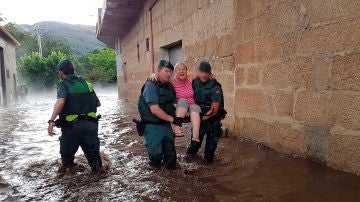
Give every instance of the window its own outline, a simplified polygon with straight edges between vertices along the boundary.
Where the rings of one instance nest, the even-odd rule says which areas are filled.
[[[150,49],[149,44],[149,38],[146,38],[146,51],[149,51],[149,47]]]
[[[140,55],[139,44],[137,44],[137,54],[138,62],[140,62]]]
[[[6,77],[9,78],[10,78],[10,74],[9,70],[6,70]]]

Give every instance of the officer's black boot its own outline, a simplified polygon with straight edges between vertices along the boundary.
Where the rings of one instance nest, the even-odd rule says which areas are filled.
[[[201,142],[194,141],[192,140],[189,145],[187,149],[187,150],[186,154],[190,156],[194,156],[198,154],[197,153],[201,146]]]
[[[210,165],[214,163],[214,155],[210,154],[205,154],[204,158],[204,162],[206,165]]]
[[[153,168],[159,168],[161,167],[161,163],[163,159],[163,155],[161,154],[149,153],[149,166]]]
[[[157,169],[161,168],[161,164],[153,162],[154,161],[149,161],[149,163],[148,163],[151,168],[153,168]]]
[[[97,172],[102,171],[102,162],[100,157],[98,158],[96,158],[88,159],[89,164],[93,172]]]
[[[164,164],[164,167],[169,170],[175,170],[176,168],[176,163],[175,165],[173,164]]]
[[[173,160],[169,162],[167,158],[164,158],[163,164],[165,168],[166,169],[171,170],[175,170],[176,168],[176,160]]]

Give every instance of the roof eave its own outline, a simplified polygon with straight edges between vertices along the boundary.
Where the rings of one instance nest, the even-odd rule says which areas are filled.
[[[15,37],[10,34],[4,27],[0,26],[0,32],[3,33],[4,36],[8,38],[8,40],[10,40],[16,47],[17,48],[21,47],[21,44],[17,41]]]
[[[143,8],[144,0],[105,0],[103,8],[98,10],[98,20],[96,28],[96,35],[97,39],[103,42],[109,46],[114,46],[115,40],[117,37],[121,38],[126,35],[136,21],[140,12]]]

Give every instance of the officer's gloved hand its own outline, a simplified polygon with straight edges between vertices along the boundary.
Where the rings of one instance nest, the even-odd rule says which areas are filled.
[[[174,119],[173,124],[181,127],[184,120],[184,118],[182,117],[174,117]]]

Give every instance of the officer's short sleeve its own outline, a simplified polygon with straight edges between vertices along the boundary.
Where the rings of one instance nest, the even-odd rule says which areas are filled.
[[[211,98],[212,102],[218,103],[222,103],[221,102],[223,96],[223,93],[221,87],[219,86],[214,87],[211,91]]]
[[[97,102],[100,102],[98,97],[95,91],[93,89],[94,94],[96,98]]]
[[[159,99],[157,91],[157,88],[155,84],[151,82],[146,82],[145,85],[144,90],[142,94],[147,104],[148,103],[150,105],[154,105],[159,104]]]
[[[66,99],[67,95],[67,89],[65,85],[61,83],[59,85],[58,83],[57,90],[57,99],[63,98]]]

